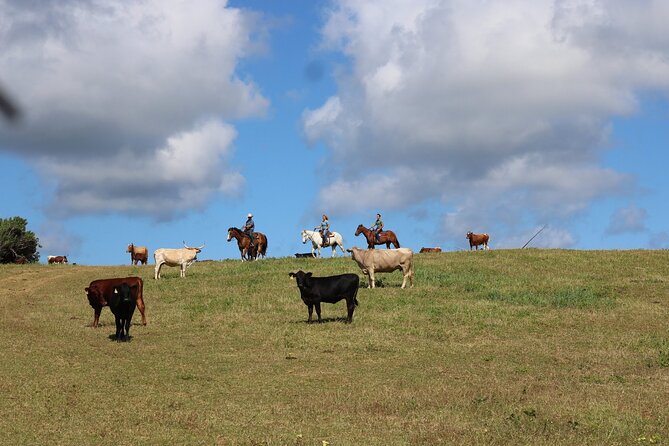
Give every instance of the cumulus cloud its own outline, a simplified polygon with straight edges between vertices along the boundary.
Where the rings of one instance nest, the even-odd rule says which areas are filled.
[[[235,72],[238,62],[261,49],[262,41],[255,38],[261,30],[257,15],[227,6],[224,0],[189,2],[150,0],[130,3],[101,0],[87,2],[73,1],[43,2],[37,8],[30,2],[0,1],[0,62],[3,79],[24,107],[25,115],[21,125],[4,129],[0,136],[0,148],[28,158],[56,182],[54,209],[78,213],[139,209],[161,218],[202,205],[215,194],[221,192],[233,195],[239,192],[244,182],[240,173],[228,165],[236,132],[225,120],[263,115],[268,103],[251,80],[239,78]]]
[[[387,194],[374,193],[379,200],[366,209],[407,204],[438,197],[450,211],[443,220],[446,233],[459,233],[466,227],[504,224],[509,237],[539,223],[562,224],[598,199],[620,193],[634,186],[631,177],[601,166],[599,160],[608,143],[611,116],[632,115],[638,108],[638,90],[669,92],[669,33],[657,19],[667,12],[666,2],[650,0],[641,5],[620,1],[576,0],[513,0],[508,2],[451,0],[373,1],[335,0],[322,30],[323,48],[341,52],[350,59],[350,69],[338,79],[339,90],[320,107],[304,111],[303,128],[308,142],[326,142],[341,173],[322,192],[343,191],[336,205],[353,212],[365,205],[351,191],[386,188]],[[553,239],[569,245],[574,238],[556,235]]]
[[[617,209],[611,216],[609,224],[606,233],[612,235],[617,235],[625,233],[635,233],[642,232],[646,230],[645,224],[648,214],[646,210],[633,205],[627,206],[629,207]]]

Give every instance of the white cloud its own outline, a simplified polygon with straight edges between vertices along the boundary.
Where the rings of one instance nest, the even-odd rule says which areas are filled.
[[[226,165],[235,131],[224,120],[262,115],[269,104],[250,80],[240,78],[234,73],[239,60],[259,50],[263,42],[252,38],[260,29],[255,14],[227,6],[227,1],[207,0],[195,2],[168,1],[118,2],[100,0],[92,2],[69,1],[45,3],[36,8],[25,2],[0,1],[0,62],[3,80],[23,106],[25,114],[22,124],[0,133],[0,147],[31,159],[52,176],[58,186],[53,208],[68,212],[129,211],[132,202],[148,204],[138,210],[161,217],[200,206],[218,192],[237,194],[244,182],[241,174]]]
[[[606,229],[607,234],[613,235],[617,235],[625,233],[629,233],[642,232],[646,230],[645,224],[648,214],[645,209],[630,205],[629,207],[617,209],[611,216],[608,228]]]
[[[367,1],[335,0],[323,30],[323,47],[344,53],[351,62],[350,71],[339,78],[339,91],[320,108],[306,111],[302,125],[310,143],[325,142],[344,175],[325,187],[323,192],[356,190],[368,182],[403,192],[397,202],[409,203],[437,197],[454,210],[445,218],[445,229],[454,233],[477,222],[497,225],[501,217],[508,225],[509,235],[544,220],[559,225],[600,198],[621,193],[634,185],[628,176],[599,166],[599,159],[609,140],[611,117],[634,113],[638,107],[637,91],[651,89],[669,92],[669,31],[658,23],[657,15],[666,12],[665,2],[649,1],[642,5],[619,1],[514,0],[506,2],[479,0]],[[361,211],[361,200],[338,201],[350,211]],[[419,188],[412,185],[425,179],[426,172],[439,172],[438,181],[428,180]],[[569,237],[553,237],[570,244]],[[644,23],[652,23],[651,30],[644,30]]]

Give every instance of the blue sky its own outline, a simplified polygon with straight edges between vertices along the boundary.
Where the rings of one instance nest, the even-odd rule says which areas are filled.
[[[621,1],[470,1],[436,0],[358,2],[351,0],[269,2],[204,0],[196,3],[157,0],[130,4],[101,1],[43,2],[37,10],[31,2],[0,1],[0,84],[20,106],[24,115],[18,124],[0,121],[0,159],[8,186],[0,205],[0,217],[23,216],[42,242],[41,255],[63,254],[81,264],[122,264],[130,261],[124,249],[129,242],[154,248],[206,244],[201,259],[238,258],[237,247],[226,241],[227,227],[242,225],[247,212],[254,212],[257,229],[269,237],[269,256],[287,256],[310,249],[301,243],[300,230],[318,225],[322,211],[328,212],[333,229],[343,234],[346,246],[364,246],[353,234],[359,222],[370,226],[377,211],[406,247],[439,246],[446,250],[468,249],[465,232],[488,232],[492,249],[519,247],[544,224],[549,225],[531,246],[579,249],[669,248],[667,154],[669,143],[669,34],[661,18],[669,16],[667,2],[649,1],[634,5]]]

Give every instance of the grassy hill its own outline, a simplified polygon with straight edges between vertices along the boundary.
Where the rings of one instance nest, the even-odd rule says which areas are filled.
[[[165,269],[161,281],[153,281],[153,266],[90,267],[86,266],[8,265],[0,267],[0,429],[4,444],[246,444],[287,445],[414,444],[607,444],[669,444],[669,251],[502,250],[416,255],[416,287],[401,291],[401,273],[381,274],[382,288],[360,290],[353,325],[344,324],[345,304],[323,305],[324,324],[306,324],[307,311],[288,272],[301,269],[323,275],[360,271],[351,259],[272,259],[250,263],[232,261],[195,263],[181,280],[176,269]],[[108,337],[115,332],[113,316],[104,308],[99,329],[89,327],[94,316],[83,291],[92,279],[128,275],[143,276],[148,325],[142,327],[136,311],[129,343],[115,343]]]

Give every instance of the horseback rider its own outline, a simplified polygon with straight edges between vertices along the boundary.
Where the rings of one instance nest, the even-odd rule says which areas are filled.
[[[322,216],[322,221],[319,226],[314,229],[320,232],[322,238],[322,242],[321,247],[325,247],[329,246],[329,233],[330,235],[328,217],[325,213]]]
[[[245,223],[241,228],[244,233],[249,237],[251,241],[251,245],[249,246],[253,246],[254,237],[253,239],[253,237],[255,224],[253,220],[253,216],[252,213],[248,213],[246,222]]]
[[[380,242],[379,237],[379,235],[383,228],[383,222],[381,219],[381,214],[377,212],[376,216],[376,220],[374,224],[370,227],[370,230],[374,232],[376,242]]]

